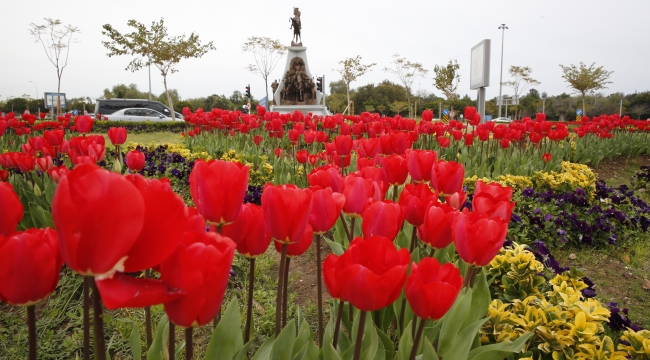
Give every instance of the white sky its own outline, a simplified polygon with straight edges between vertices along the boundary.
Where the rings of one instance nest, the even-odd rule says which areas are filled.
[[[481,0],[321,1],[277,0],[273,1],[117,0],[108,2],[63,0],[51,1],[38,0],[22,1],[7,0],[0,25],[0,100],[25,94],[42,97],[44,92],[55,92],[57,83],[55,68],[49,63],[40,44],[34,43],[28,32],[30,22],[44,23],[43,17],[50,17],[80,27],[79,42],[71,46],[69,63],[63,74],[62,89],[68,98],[82,96],[100,97],[104,89],[120,83],[136,83],[142,92],[148,90],[148,75],[146,69],[133,73],[123,70],[131,59],[127,56],[108,58],[101,42],[107,38],[101,34],[103,24],[109,23],[123,33],[132,31],[125,23],[132,18],[147,25],[164,16],[170,35],[197,33],[203,42],[213,41],[217,49],[198,59],[182,60],[178,67],[179,72],[168,77],[169,88],[177,88],[182,98],[202,97],[215,93],[229,96],[235,90],[243,91],[249,82],[256,99],[264,96],[264,80],[246,71],[245,66],[253,61],[253,55],[241,52],[241,47],[249,36],[265,36],[278,39],[289,46],[292,36],[289,21],[295,5],[301,9],[303,43],[306,47],[312,76],[325,75],[327,82],[338,79],[338,61],[361,54],[365,63],[377,62],[375,69],[351,85],[355,87],[388,79],[397,82],[397,77],[384,71],[396,52],[411,61],[421,63],[429,72],[426,78],[416,79],[412,88],[440,94],[432,85],[433,67],[455,57],[461,66],[459,93],[477,96],[469,88],[470,48],[484,39],[492,39],[491,85],[487,90],[488,99],[498,95],[501,42],[500,23],[506,23],[504,55],[504,81],[508,81],[507,70],[510,65],[531,66],[534,78],[543,83],[535,87],[553,96],[569,90],[562,79],[559,64],[595,63],[614,73],[605,94],[620,91],[627,93],[650,90],[650,34],[648,20],[650,1],[646,0]],[[163,91],[162,77],[152,67],[152,92],[157,95]],[[285,63],[283,58],[271,74],[272,79],[281,78]],[[504,94],[513,93],[504,86]]]

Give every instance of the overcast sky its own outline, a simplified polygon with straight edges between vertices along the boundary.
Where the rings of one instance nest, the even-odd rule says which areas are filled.
[[[179,72],[168,77],[168,87],[177,89],[183,99],[218,94],[231,95],[234,89],[244,92],[246,84],[251,84],[253,97],[264,97],[264,80],[246,71],[246,65],[253,62],[253,55],[242,52],[241,47],[249,36],[271,37],[289,45],[292,37],[289,21],[295,5],[302,13],[302,33],[312,76],[325,75],[327,83],[340,78],[335,70],[340,60],[361,55],[366,63],[377,63],[374,70],[352,83],[352,87],[389,80],[398,81],[395,76],[384,71],[396,53],[413,62],[420,62],[429,72],[428,77],[416,79],[412,88],[440,94],[432,85],[433,67],[457,58],[461,71],[460,93],[476,97],[476,92],[469,89],[470,49],[484,39],[492,39],[491,85],[487,90],[488,99],[498,95],[501,45],[500,23],[506,23],[504,54],[504,81],[510,80],[507,71],[510,65],[531,66],[534,78],[542,82],[536,88],[551,95],[569,92],[558,64],[592,63],[614,72],[609,87],[603,93],[650,91],[650,35],[648,20],[650,0],[552,0],[434,1],[430,0],[322,1],[277,0],[273,1],[117,0],[109,2],[58,0],[54,2],[41,0],[12,1],[5,4],[0,29],[0,100],[39,93],[56,91],[57,81],[55,68],[48,60],[41,45],[29,36],[30,23],[42,24],[46,16],[76,26],[81,30],[70,50],[69,62],[63,73],[61,92],[66,93],[68,98],[82,96],[101,97],[104,89],[120,83],[136,83],[141,91],[148,90],[148,74],[145,69],[134,73],[124,70],[131,58],[127,56],[108,58],[103,44],[102,25],[108,23],[123,33],[132,31],[126,24],[131,18],[150,26],[152,21],[164,18],[170,35],[197,33],[204,43],[212,41],[217,49],[198,59],[182,60],[177,67]],[[152,68],[152,92],[159,95],[164,89],[160,74]],[[286,59],[281,59],[270,78],[281,78]],[[504,86],[504,94],[513,93]]]

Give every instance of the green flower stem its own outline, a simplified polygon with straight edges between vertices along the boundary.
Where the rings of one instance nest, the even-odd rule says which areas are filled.
[[[84,333],[83,348],[83,354],[84,360],[90,360],[90,319],[89,321],[90,313],[90,293],[89,295],[91,278],[86,276],[83,281],[83,329]]]
[[[285,266],[284,279],[283,281],[284,285],[283,294],[283,307],[282,311],[283,315],[282,323],[282,327],[285,327],[287,323],[288,299],[288,288],[289,272],[290,262],[291,258],[287,257],[285,260]]]
[[[186,347],[186,360],[193,360],[193,327],[189,327],[185,329]]]
[[[318,342],[319,346],[322,346],[323,338],[323,310],[322,287],[322,274],[321,251],[321,241],[322,235],[318,234],[320,235],[316,235],[316,248],[317,262],[316,260],[317,268],[317,282],[318,304]]]
[[[426,321],[426,319],[420,319],[420,321],[416,335],[415,335],[413,347],[410,356],[410,360],[415,360],[420,341],[424,328]]]
[[[333,338],[333,346],[335,350],[337,347],[340,328],[343,312],[344,305],[344,301],[343,300],[339,300],[337,316],[335,326]]]
[[[353,360],[357,360],[360,359],[360,356],[362,344],[364,329],[365,325],[366,311],[361,311],[360,317],[360,321],[356,338],[355,345]],[[414,357],[412,354],[412,359],[414,359]]]
[[[93,290],[92,297],[93,297],[92,301],[94,309],[93,314],[94,325],[93,323],[95,346],[95,360],[106,360],[105,351],[105,344],[103,322],[103,312],[101,299],[96,283],[95,279],[92,279]]]
[[[146,338],[147,348],[150,348],[152,341],[152,336],[151,315],[150,306],[146,306],[144,309],[145,313],[145,326]],[[146,269],[145,272],[144,277],[149,279],[150,275],[150,269]]]
[[[169,355],[168,359],[171,360],[175,360],[175,326],[170,320],[169,325],[169,336],[168,349]]]
[[[276,303],[276,314],[275,333],[276,339],[279,334],[282,328],[281,324],[282,316],[282,307],[283,303],[282,299],[283,289],[283,284],[285,268],[287,245],[286,243],[282,243],[282,251],[281,255],[280,264]]]

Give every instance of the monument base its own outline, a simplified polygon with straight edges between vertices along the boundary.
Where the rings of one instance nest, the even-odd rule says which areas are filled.
[[[331,115],[327,109],[324,105],[275,105],[270,107],[270,111],[277,112],[281,114],[292,113],[297,110],[306,115],[311,112],[313,116],[314,115],[324,116]]]

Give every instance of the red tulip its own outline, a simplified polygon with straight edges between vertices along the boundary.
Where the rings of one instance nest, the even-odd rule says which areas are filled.
[[[288,131],[288,138],[293,146],[297,145],[297,144],[299,141],[300,137],[300,133],[296,129],[292,129]]]
[[[62,259],[59,253],[59,247],[55,231],[49,228],[43,229],[30,229],[23,232],[18,232],[6,237],[0,236],[0,287],[0,300],[15,305],[30,306],[46,298],[55,288],[59,280],[59,273],[63,263]]]
[[[122,127],[116,128],[118,127],[111,127],[108,131],[108,136],[112,144],[115,146],[123,145],[126,141],[127,137],[127,133],[126,128]]]
[[[20,153],[15,156],[13,160],[16,166],[22,172],[29,172],[34,170],[35,166],[35,161],[34,157],[28,154],[26,154]]]
[[[401,185],[405,182],[408,175],[408,170],[407,163],[406,159],[402,156],[397,154],[392,155],[383,157],[381,161],[385,177],[387,182],[392,185]]]
[[[467,195],[466,194],[463,190],[461,190],[453,194],[445,196],[445,203],[450,206],[456,209],[461,209],[461,208],[465,203]]]
[[[144,167],[145,163],[145,158],[144,154],[137,150],[132,150],[125,155],[126,160],[126,164],[129,169],[133,172],[137,172],[141,171]]]
[[[490,219],[486,214],[479,212],[470,212],[466,209],[457,215],[452,224],[452,236],[460,258],[468,264],[476,266],[485,266],[490,263],[502,247],[508,230],[508,222],[498,218]]]
[[[342,193],[344,185],[343,178],[337,169],[333,167],[323,168],[314,169],[308,176],[308,181],[311,186],[317,186],[321,188],[331,188],[333,192]]]
[[[336,261],[334,278],[342,300],[349,302],[358,309],[362,311],[372,311],[379,310],[393,303],[400,295],[406,281],[406,271],[411,257],[407,249],[397,250],[391,240],[380,237],[373,237],[366,239],[357,237],[346,251]]]
[[[49,156],[45,156],[47,157],[37,158],[35,160],[36,169],[42,173],[44,173],[54,168],[52,160],[53,159]]]
[[[66,175],[70,170],[64,165],[63,165],[59,167],[54,167],[50,170],[48,170],[48,173],[55,183],[58,183],[61,177]]]
[[[186,290],[186,294],[177,299],[164,303],[165,311],[174,324],[185,327],[200,326],[207,324],[215,317],[221,305],[228,281],[236,245],[231,239],[212,232],[192,232],[186,234],[182,243],[174,253],[161,264],[161,280],[172,287]]]
[[[300,240],[303,235],[311,214],[312,206],[312,191],[308,189],[301,189],[294,185],[289,184],[275,186],[271,184],[267,184],[264,188],[261,200],[266,222],[273,239],[282,243],[294,243]]]
[[[394,133],[390,133],[390,140],[392,152],[402,155],[406,152],[405,151],[411,147],[412,143],[408,133],[402,132],[396,132]]]
[[[369,199],[373,198],[374,190],[373,181],[369,179],[365,179],[354,175],[348,175],[344,181],[344,188],[343,193],[345,197],[345,204],[343,208],[343,212],[350,217],[360,218],[366,208]]]
[[[256,135],[255,135],[253,139],[255,144],[258,146],[259,146],[263,139],[262,136]]]
[[[0,182],[6,182],[8,180],[9,174],[7,170],[0,170]]]
[[[418,237],[425,243],[434,248],[439,249],[445,248],[447,246],[453,241],[452,234],[452,225],[455,218],[458,214],[457,210],[448,205],[434,202],[426,209],[424,217],[423,223],[418,229]]]
[[[473,141],[474,137],[472,133],[469,133],[464,135],[464,141],[466,146],[471,146],[473,145]]]
[[[295,154],[297,162],[301,164],[305,164],[308,160],[309,156],[309,154],[307,150],[300,150]]]
[[[505,149],[509,148],[510,142],[508,139],[501,139],[499,143],[501,148],[504,149]]]
[[[340,299],[341,295],[336,282],[336,264],[339,257],[334,254],[328,255],[323,263],[322,268],[323,279],[327,290],[333,299]]]
[[[490,218],[498,218],[504,221],[509,222],[509,221],[516,202],[510,202],[512,195],[512,187],[504,187],[497,183],[484,184],[480,179],[476,184],[476,188],[472,203],[472,207],[474,211],[484,213]]]
[[[273,151],[276,157],[279,158],[282,156],[283,149],[281,148],[275,148],[277,149],[273,149],[275,150]]]
[[[334,193],[331,188],[314,188],[312,198],[313,200],[312,209],[309,222],[315,234],[322,234],[330,230],[334,225],[339,217],[345,203],[345,195],[338,193]]]
[[[357,152],[360,158],[374,158],[378,154],[381,149],[381,146],[378,138],[371,138],[369,139],[359,139],[358,144],[358,148]]]
[[[551,160],[552,156],[550,153],[544,153],[542,158],[543,158],[544,163],[545,162],[549,162]]]
[[[352,137],[349,135],[339,135],[334,138],[335,148],[336,146],[336,151],[339,156],[349,156],[351,152],[352,146]]]
[[[438,194],[434,191],[433,193],[427,184],[422,183],[417,185],[410,184],[406,184],[399,198],[399,205],[403,208],[406,221],[415,226],[419,226],[423,224],[425,211],[430,203],[438,201]]]
[[[421,150],[407,150],[406,153],[407,165],[408,171],[411,176],[412,181],[417,183],[430,181],[431,175],[431,169],[436,161],[437,159],[437,154],[435,151]]]
[[[58,235],[62,255],[67,265],[73,270],[83,275],[96,276],[108,274],[124,268],[125,256],[134,244],[142,230],[145,217],[145,203],[137,188],[121,175],[103,170],[93,164],[81,164],[67,175],[61,178],[54,195],[52,205],[52,214]]]
[[[464,168],[462,164],[451,161],[440,161],[435,163],[431,170],[431,186],[440,193],[447,195],[452,194],[461,190],[464,179]]]
[[[233,222],[237,216],[242,204],[248,188],[249,168],[238,163],[219,160],[212,160],[208,162],[197,160],[189,178],[191,196],[198,210],[208,222],[218,226]]]
[[[151,268],[159,264],[175,250],[187,228],[187,216],[185,204],[181,197],[174,193],[168,180],[146,179],[139,175],[128,175],[124,177],[137,188],[144,202],[144,216],[142,228],[135,242],[128,252],[128,257],[124,263],[124,272],[133,272]]]
[[[90,133],[92,129],[94,121],[93,118],[87,115],[83,115],[81,116],[77,116],[74,121],[76,129],[79,133]]]
[[[377,201],[367,207],[363,214],[362,230],[364,238],[369,238],[373,236],[379,236],[394,240],[401,229],[404,220],[404,216],[399,204],[393,202],[388,200]]]
[[[255,258],[263,254],[269,246],[271,241],[271,235],[265,221],[262,207],[251,203],[245,203],[233,223],[223,226],[222,231],[222,235],[230,238],[237,243],[237,249],[239,253],[249,258]]]
[[[450,138],[443,136],[438,136],[437,139],[437,141],[441,148],[446,148],[450,146]]]
[[[441,266],[437,259],[430,257],[426,257],[418,264],[412,263],[411,272],[407,280],[406,289],[406,297],[414,313],[420,318],[425,319],[437,320],[443,317],[454,303],[463,285],[463,279],[458,269],[451,263],[447,263]]]
[[[301,236],[297,242],[290,243],[287,245],[286,254],[287,257],[296,257],[304,254],[312,243],[313,239],[313,230],[311,225],[307,224],[305,231],[302,237]],[[282,243],[278,241],[274,241],[274,245],[277,252],[280,253],[282,252]]]
[[[64,137],[64,131],[62,130],[45,130],[43,137],[51,146],[59,146],[63,143]]]

